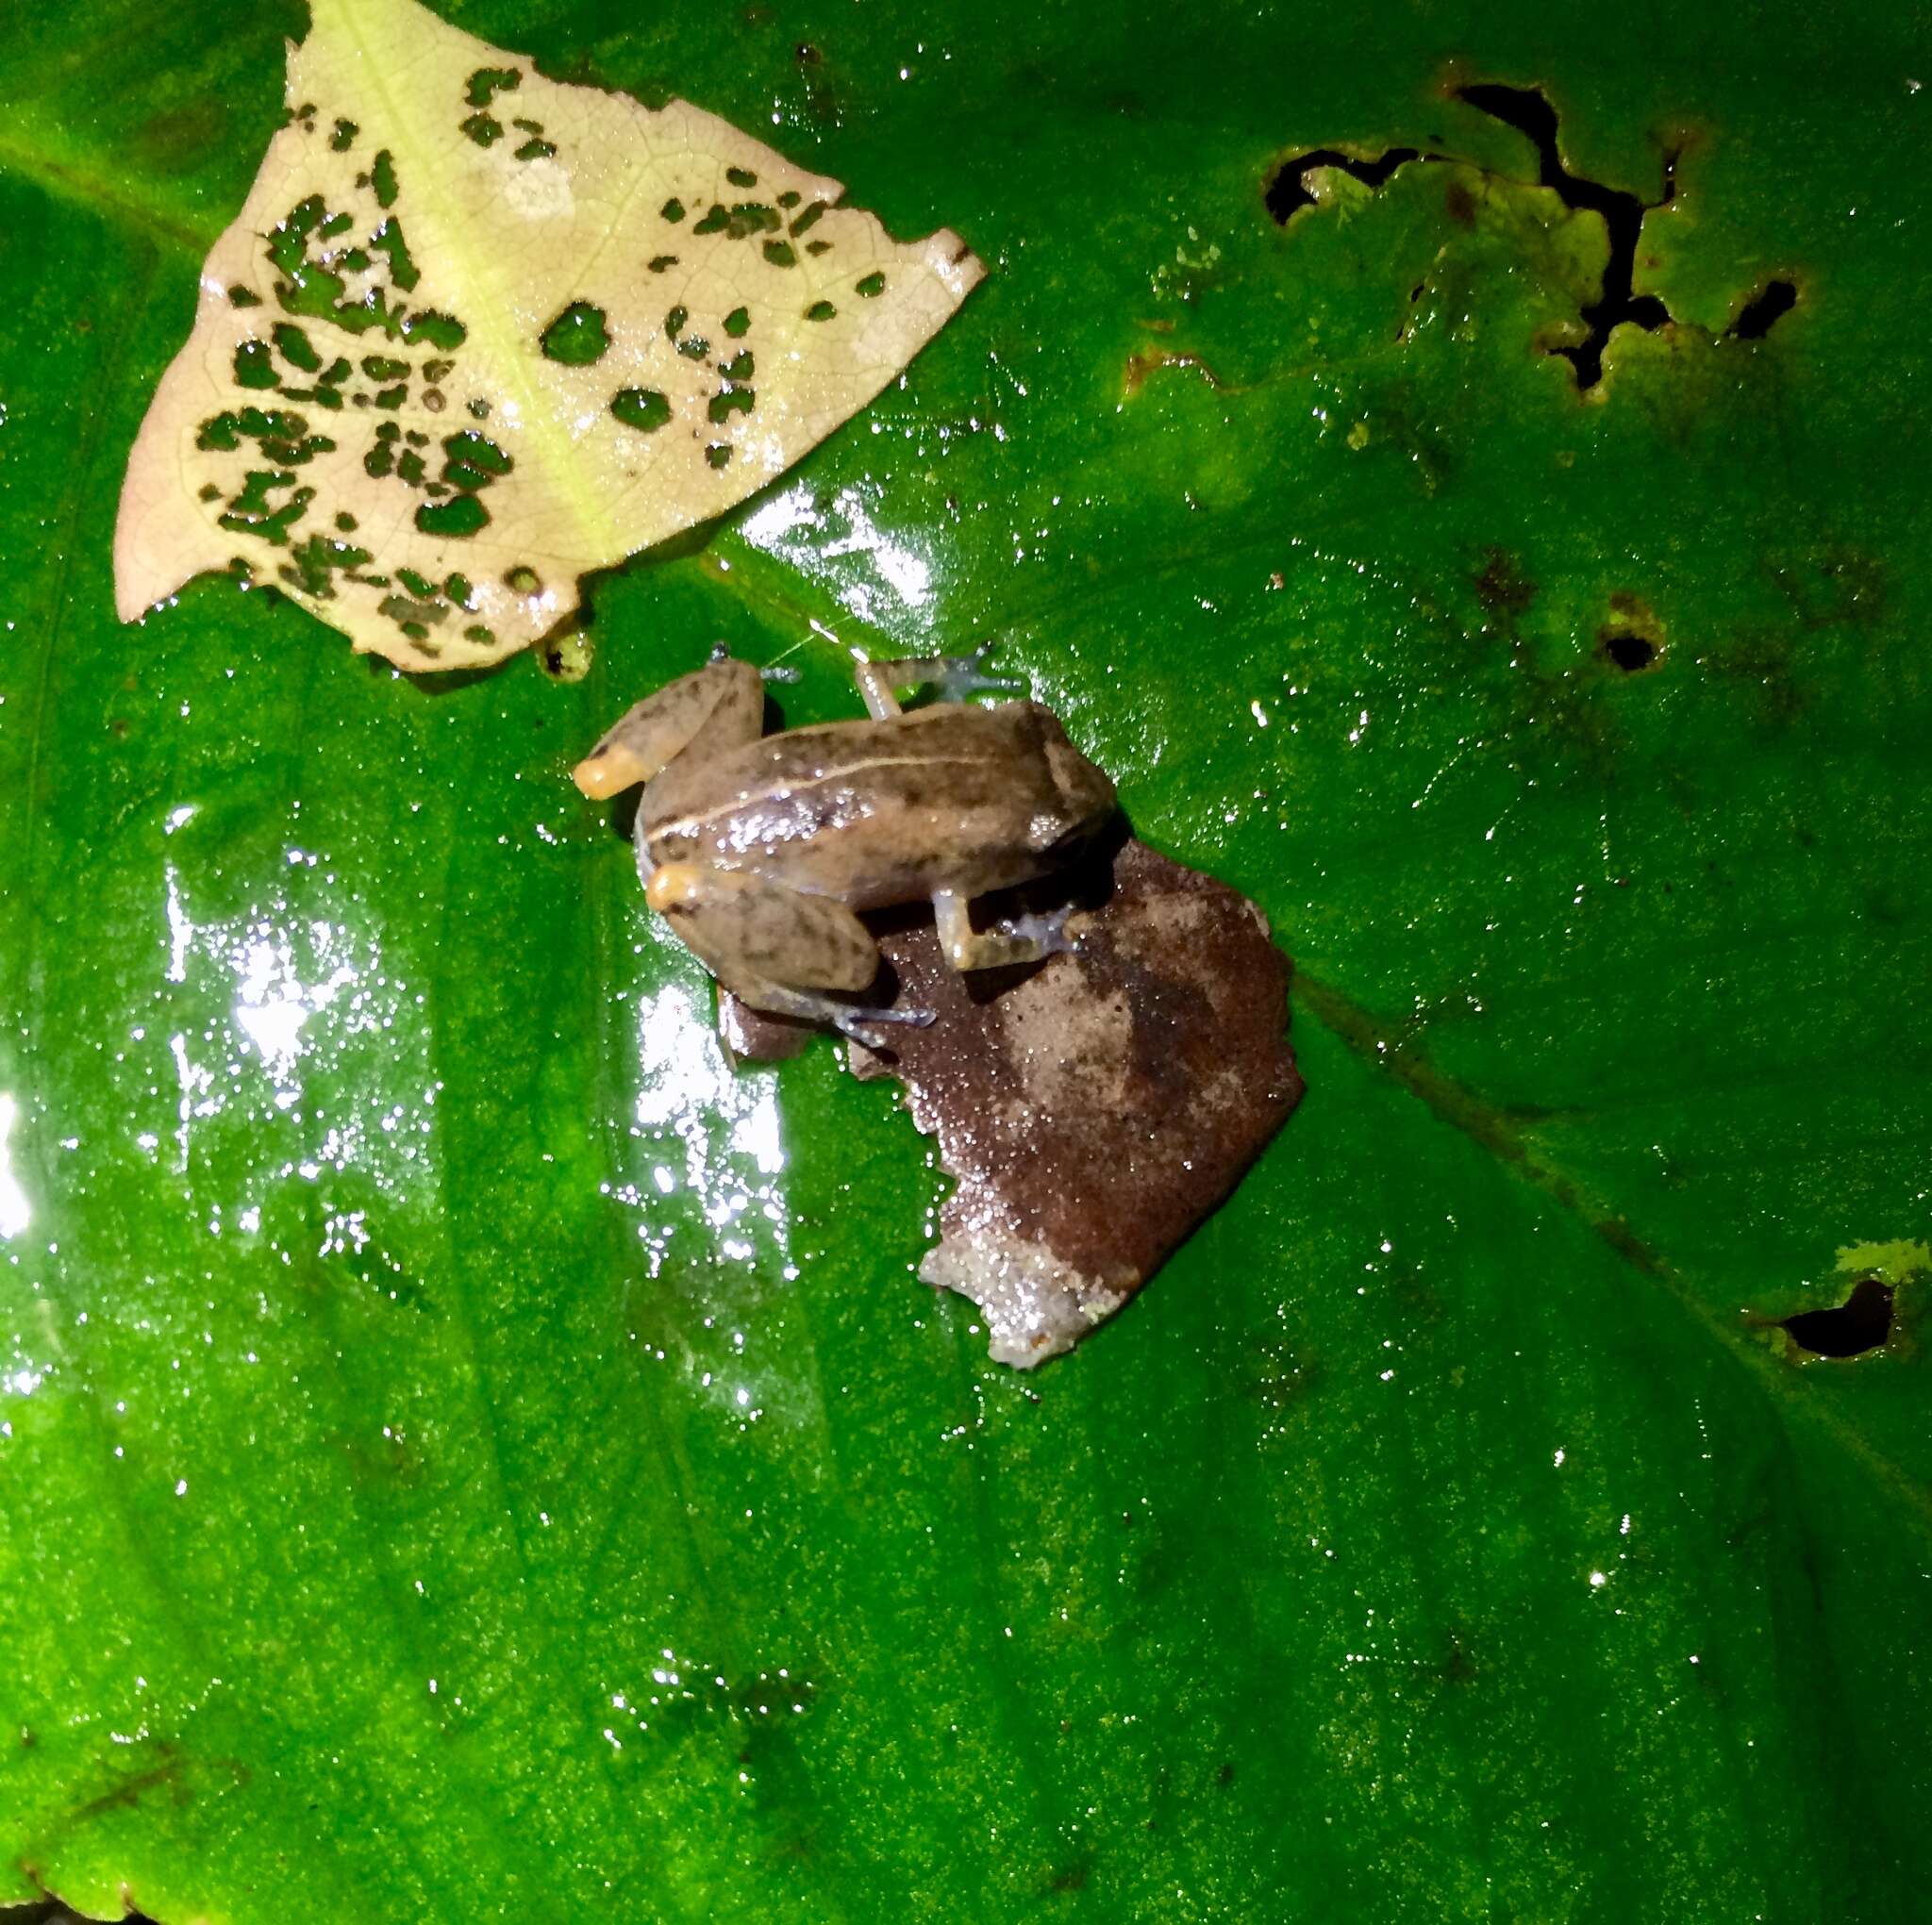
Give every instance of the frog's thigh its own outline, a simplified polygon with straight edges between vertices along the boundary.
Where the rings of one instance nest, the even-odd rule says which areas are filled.
[[[1066,906],[1046,915],[1024,915],[994,928],[976,932],[971,925],[969,898],[956,891],[939,891],[933,895],[937,930],[947,962],[957,972],[1030,963],[1056,953],[1074,950],[1063,929],[1070,911]]]
[[[760,1007],[759,987],[776,985],[800,989],[858,990],[870,986],[878,971],[879,954],[872,934],[848,907],[832,898],[808,895],[753,875],[675,863],[654,870],[646,888],[647,900],[726,987]]]
[[[581,791],[591,798],[607,797],[657,775],[671,760],[691,747],[713,753],[756,740],[763,732],[764,685],[754,664],[725,658],[675,680],[634,705],[598,742],[572,774]]]

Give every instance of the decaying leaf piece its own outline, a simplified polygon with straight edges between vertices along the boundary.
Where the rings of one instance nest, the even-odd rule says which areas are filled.
[[[1129,840],[1113,860],[1111,891],[1097,908],[1076,910],[1067,925],[1080,946],[1017,981],[996,985],[964,979],[945,964],[930,921],[881,933],[880,945],[898,978],[897,1001],[937,1012],[932,1026],[893,1032],[891,1059],[851,1045],[855,1072],[901,1078],[917,1127],[939,1139],[942,1165],[958,1182],[941,1212],[941,1237],[921,1263],[921,1277],[975,1301],[987,1319],[993,1360],[1027,1369],[1067,1350],[1122,1306],[1199,1221],[1224,1199],[1299,1100],[1304,1087],[1287,1039],[1289,967],[1257,907],[1233,889]],[[797,1029],[721,1000],[721,1025],[736,1052],[762,1059],[791,1053]]]
[[[840,183],[805,172],[721,119],[679,100],[656,112],[625,95],[542,79],[529,63],[444,24],[411,0],[312,0],[312,31],[289,52],[288,110],[242,212],[207,258],[193,332],[164,375],[131,454],[114,553],[118,611],[130,620],[203,571],[230,568],[283,589],[368,650],[411,669],[458,669],[493,661],[542,637],[576,604],[576,579],[723,511],[768,482],[877,392],[953,314],[984,269],[951,231],[902,246],[868,213],[838,207]]]

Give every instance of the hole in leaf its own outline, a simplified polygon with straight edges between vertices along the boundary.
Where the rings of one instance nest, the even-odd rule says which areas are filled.
[[[766,260],[775,266],[791,267],[796,264],[796,253],[788,242],[768,240],[763,245],[762,251]]]
[[[331,151],[345,152],[352,146],[358,129],[356,123],[339,117],[334,123],[330,142]]]
[[[1399,167],[1421,158],[1417,149],[1397,147],[1371,159],[1352,157],[1333,149],[1317,149],[1283,162],[1268,184],[1263,197],[1269,212],[1277,223],[1285,225],[1296,212],[1315,205],[1315,196],[1304,183],[1303,174],[1316,168],[1334,168],[1373,189],[1383,187]]]
[[[290,364],[303,372],[315,373],[322,367],[320,357],[303,329],[291,323],[282,322],[275,324],[272,331],[275,348]]]
[[[1641,635],[1627,631],[1605,632],[1600,641],[1601,652],[1617,667],[1627,672],[1635,672],[1650,667],[1657,658],[1659,652],[1656,643]]]
[[[1482,83],[1458,90],[1461,100],[1523,133],[1537,149],[1541,185],[1554,191],[1568,207],[1596,212],[1605,223],[1609,246],[1598,300],[1581,310],[1590,334],[1583,343],[1552,350],[1573,362],[1580,390],[1591,388],[1601,379],[1603,351],[1614,327],[1627,322],[1652,332],[1672,320],[1666,307],[1657,296],[1633,294],[1635,257],[1644,214],[1673,199],[1674,156],[1667,157],[1663,194],[1658,203],[1646,205],[1636,196],[1572,174],[1561,161],[1557,147],[1558,117],[1541,91]]]
[[[420,340],[433,346],[451,351],[461,346],[467,336],[467,329],[454,318],[433,310],[422,310],[408,317],[400,325],[404,340],[413,345]]]
[[[822,299],[810,305],[804,312],[804,319],[814,322],[823,322],[835,318],[837,310],[831,302]]]
[[[278,580],[317,599],[332,599],[335,593],[331,577],[336,571],[350,572],[373,559],[368,550],[315,534],[291,551],[291,561],[277,568]]]
[[[660,209],[661,218],[672,224],[681,223],[685,217],[685,209],[681,202],[675,197],[666,201]]]
[[[469,76],[466,92],[467,103],[474,108],[487,108],[496,92],[515,90],[520,86],[521,70],[503,68],[479,68]]]
[[[1773,279],[1744,306],[1729,331],[1732,336],[1740,340],[1756,340],[1763,338],[1776,321],[1794,307],[1798,297],[1796,286],[1789,280]]]
[[[749,322],[748,310],[744,307],[740,307],[727,315],[723,325],[726,335],[734,339],[741,338],[748,331]]]
[[[515,158],[523,162],[554,155],[558,150],[554,142],[534,136],[525,141],[514,150]]]
[[[258,340],[242,342],[236,349],[233,359],[233,376],[239,386],[256,390],[273,388],[277,385],[277,376],[274,367],[273,355],[268,343]]]
[[[671,410],[667,397],[658,390],[625,389],[615,393],[610,404],[610,412],[624,424],[641,431],[652,431],[665,424],[670,420]]]
[[[580,681],[588,673],[593,652],[589,638],[576,629],[568,629],[548,638],[539,654],[539,660],[544,673],[552,679],[566,683]]]
[[[726,181],[732,185],[743,188],[749,188],[757,185],[758,176],[754,172],[741,167],[733,166],[726,169]]]
[[[526,565],[514,565],[503,577],[507,586],[519,594],[535,594],[541,590],[541,580],[535,571]]]
[[[855,291],[863,297],[870,298],[874,297],[883,291],[885,285],[885,277],[881,272],[875,271],[860,278],[855,285]]]
[[[463,491],[475,491],[491,485],[491,481],[509,473],[514,465],[510,456],[493,441],[474,430],[465,430],[446,437],[441,443],[445,457],[441,479]]]
[[[378,152],[372,165],[371,183],[380,205],[386,208],[393,205],[397,192],[397,181],[391,151],[385,148]]]
[[[1890,1336],[1893,1313],[1894,1288],[1869,1274],[1855,1283],[1845,1302],[1838,1306],[1798,1313],[1782,1320],[1782,1326],[1798,1345],[1817,1355],[1843,1358],[1863,1354],[1882,1346]]]
[[[580,366],[594,364],[608,351],[609,344],[603,310],[587,303],[575,302],[567,307],[545,327],[540,340],[545,357],[566,365]]]
[[[731,456],[731,449],[729,444],[720,443],[708,444],[705,452],[708,463],[715,470],[721,470],[728,464]]]
[[[1538,154],[1539,184],[1555,192],[1568,208],[1595,212],[1606,224],[1608,253],[1597,299],[1584,306],[1580,314],[1588,331],[1584,342],[1550,349],[1573,363],[1580,391],[1600,382],[1604,349],[1614,328],[1627,322],[1653,332],[1672,320],[1661,299],[1633,292],[1636,251],[1645,213],[1670,203],[1674,194],[1674,154],[1665,157],[1663,195],[1656,204],[1570,174],[1558,155],[1557,113],[1541,91],[1478,82],[1457,91],[1458,99],[1525,135]],[[1455,156],[1394,147],[1373,158],[1359,158],[1324,147],[1290,158],[1277,167],[1263,194],[1270,213],[1282,224],[1316,202],[1303,176],[1314,167],[1339,170],[1373,189],[1380,189],[1404,164],[1451,161]],[[1465,225],[1473,224],[1477,210],[1473,198],[1457,185],[1447,204],[1451,218]]]
[[[385,255],[389,260],[391,280],[398,289],[407,291],[414,289],[420,280],[420,274],[408,249],[399,223],[392,215],[386,218],[369,242],[370,251]]]
[[[443,501],[422,504],[415,511],[415,524],[422,533],[446,539],[461,539],[473,536],[490,522],[489,512],[474,493],[460,492]]]
[[[672,255],[661,255],[652,258],[648,264],[650,271],[655,274],[664,273],[669,267],[677,264],[678,257]]]

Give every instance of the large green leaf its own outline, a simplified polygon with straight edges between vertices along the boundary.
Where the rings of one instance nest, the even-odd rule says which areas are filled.
[[[1926,1228],[1925,460],[1918,440],[1925,153],[1911,9],[1467,7],[677,8],[475,0],[451,16],[563,76],[693,99],[843,180],[900,235],[955,224],[992,273],[905,382],[707,539],[593,585],[595,669],[560,688],[529,661],[458,685],[374,672],[291,605],[204,581],[137,630],[112,622],[108,544],[124,453],[279,109],[280,39],[299,11],[78,4],[0,25],[4,620],[0,672],[1,1087],[12,1100],[0,1286],[0,1894],[184,1919],[881,1917],[1905,1918],[1919,1906],[1929,1505],[1919,1254],[1854,1257],[1901,1282],[1892,1341],[1857,1361],[1807,1361],[1768,1319],[1840,1299],[1841,1247],[1923,1242]],[[706,984],[647,921],[625,849],[563,772],[611,713],[710,645],[801,664],[794,716],[849,712],[839,655],[999,634],[1120,788],[1143,836],[1252,892],[1294,956],[1306,1103],[1241,1190],[1119,1319],[1030,1382],[988,1366],[968,1309],[910,1279],[941,1179],[887,1089],[846,1079],[831,1052],[734,1078],[708,1037]],[[1588,396],[1557,356],[1603,269],[1604,226],[1541,189],[1530,141],[1451,91],[1471,80],[1545,89],[1572,173],[1655,203],[1636,273],[1679,324],[1620,331]],[[1415,163],[1276,224],[1263,196],[1279,158],[1341,143],[1462,156]],[[1800,298],[1760,340],[1723,333],[1771,276]],[[1600,652],[1605,630],[1663,644],[1637,672]]]

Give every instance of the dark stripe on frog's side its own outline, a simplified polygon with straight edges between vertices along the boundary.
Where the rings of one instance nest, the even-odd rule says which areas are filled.
[[[759,874],[808,893],[833,895],[858,909],[919,900],[941,888],[960,888],[975,894],[1029,880],[1056,867],[1063,842],[1099,825],[1112,810],[1112,785],[1069,745],[1056,717],[1031,702],[987,708],[945,705],[892,720],[838,722],[783,732],[686,769],[675,762],[645,791],[647,848],[656,863],[696,862]]]

